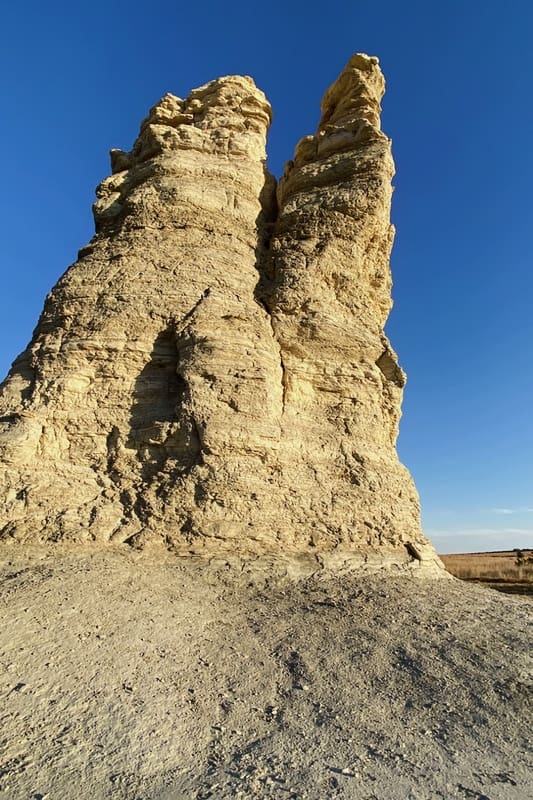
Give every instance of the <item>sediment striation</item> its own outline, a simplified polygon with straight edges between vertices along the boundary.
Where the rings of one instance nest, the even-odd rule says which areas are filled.
[[[399,462],[395,447],[405,375],[383,330],[391,305],[390,252],[394,234],[390,221],[391,180],[394,170],[389,139],[380,131],[379,114],[385,84],[376,58],[356,54],[324,96],[318,133],[301,140],[278,186],[265,167],[265,140],[272,113],[265,97],[249,77],[225,76],[193,91],[185,101],[168,93],[150,112],[130,153],[111,150],[112,175],[99,185],[94,210],[96,235],[50,293],[30,345],[17,359],[0,390],[0,539],[26,542],[162,544],[182,554],[302,555],[331,565],[392,563],[439,571],[439,563],[420,526],[418,497],[409,473]]]

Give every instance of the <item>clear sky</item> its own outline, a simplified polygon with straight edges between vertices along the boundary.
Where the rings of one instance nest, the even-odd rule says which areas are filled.
[[[93,0],[89,3],[25,0],[3,4],[0,32],[0,86],[3,122],[0,131],[2,166],[0,265],[0,373],[5,376],[12,360],[27,344],[47,292],[93,234],[91,208],[96,184],[109,173],[108,150],[112,147],[130,148],[146,110],[168,90],[181,96],[212,78],[232,73],[251,74],[275,107],[269,143],[269,166],[278,176],[298,139],[316,129],[321,95],[355,51],[378,55],[387,79],[382,128],[392,137],[397,170],[393,214],[398,233],[392,259],[395,305],[387,331],[409,376],[399,443],[400,455],[413,474],[422,499],[424,528],[441,553],[533,546],[533,370],[531,364],[533,309],[533,5],[530,0],[348,1],[197,2]]]

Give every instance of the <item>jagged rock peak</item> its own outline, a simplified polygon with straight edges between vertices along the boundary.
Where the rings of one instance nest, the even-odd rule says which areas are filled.
[[[376,59],[356,54],[324,96],[318,132],[301,140],[279,186],[265,168],[265,142],[271,107],[249,77],[228,76],[194,89],[185,101],[168,93],[151,109],[130,152],[111,152],[113,174],[100,183],[94,208],[96,234],[51,292],[31,342],[0,387],[0,538],[7,541],[156,544],[187,554],[303,559],[309,564],[424,567],[439,574],[435,553],[421,530],[417,492],[395,449],[404,375],[383,329],[391,304],[389,258],[394,232],[390,222],[391,179],[394,171],[389,139],[379,130],[379,105],[385,84]]]
[[[373,126],[379,129],[380,125],[381,101],[385,91],[385,81],[377,58],[358,53],[352,56],[339,77],[326,91],[321,102],[322,117],[318,130],[324,130],[327,125],[349,128],[363,119],[367,120]]]
[[[322,114],[316,135],[305,136],[298,144],[295,150],[294,160],[288,163],[286,172],[291,170],[294,163],[301,165],[308,161],[327,156],[333,150],[340,150],[353,148],[364,139],[378,139],[382,137],[387,140],[380,131],[381,100],[385,90],[385,82],[377,57],[370,57],[364,54],[355,54],[349,61],[337,80],[326,90],[321,103]]]
[[[230,144],[230,132],[234,132],[233,145],[238,134],[256,133],[258,137],[248,136],[246,142],[248,146],[264,147],[265,135],[272,118],[271,107],[262,91],[257,88],[252,78],[247,76],[226,76],[210,82],[196,89],[184,100],[170,93],[165,94],[150,110],[148,115],[141,123],[139,135],[130,153],[115,149],[111,150],[112,172],[119,172],[148,160],[165,151],[185,147],[207,151],[223,152]],[[206,136],[191,133],[191,127],[198,131],[213,132],[218,135]]]

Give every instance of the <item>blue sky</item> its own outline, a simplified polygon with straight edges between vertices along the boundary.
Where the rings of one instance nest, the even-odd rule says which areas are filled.
[[[269,166],[278,176],[298,139],[317,128],[320,97],[354,51],[378,55],[387,79],[382,128],[392,137],[397,170],[393,214],[398,233],[392,259],[395,307],[386,329],[409,375],[399,445],[400,455],[413,474],[422,499],[424,528],[442,553],[533,546],[532,299],[533,149],[533,5],[525,0],[445,2],[290,2],[182,3],[154,0],[149,5],[113,0],[87,3],[22,1],[3,5],[0,33],[0,85],[4,122],[0,131],[3,189],[0,198],[2,291],[0,297],[0,372],[3,376],[29,339],[47,292],[94,232],[90,209],[96,184],[109,173],[108,149],[130,147],[148,107],[168,90],[183,97],[194,87],[222,74],[251,74],[273,103],[274,119],[269,141]]]

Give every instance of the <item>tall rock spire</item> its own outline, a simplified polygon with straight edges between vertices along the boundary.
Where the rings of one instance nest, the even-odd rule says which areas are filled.
[[[301,139],[278,187],[279,212],[270,249],[265,295],[272,317],[274,332],[280,345],[285,377],[285,407],[282,438],[283,452],[298,454],[297,458],[284,457],[284,470],[298,488],[297,528],[318,547],[396,548],[403,543],[412,552],[424,553],[426,545],[420,531],[419,500],[410,476],[398,459],[395,446],[405,376],[383,331],[391,306],[391,283],[389,260],[394,233],[390,220],[391,184],[394,168],[389,139],[380,130],[380,105],[385,83],[377,59],[356,53],[322,100],[322,115],[317,134]]]
[[[226,77],[195,90],[185,101],[167,94],[149,113],[131,153],[111,151],[113,174],[99,185],[94,210],[97,234],[53,289],[28,350],[17,359],[2,391],[2,458],[7,499],[1,515],[3,535],[27,540],[122,541],[143,543],[153,537],[182,542],[209,535],[225,536],[226,518],[234,494],[250,495],[249,481],[263,479],[265,454],[279,438],[278,397],[281,393],[279,354],[266,311],[254,298],[266,227],[274,212],[274,181],[265,171],[265,137],[270,118],[270,106],[250,78]],[[206,521],[199,533],[195,517]]]
[[[51,292],[29,348],[17,359],[0,392],[1,538],[24,541],[125,542],[140,546],[159,541],[180,552],[307,553],[319,560],[434,565],[434,551],[420,530],[418,499],[409,474],[397,459],[395,447],[404,375],[382,330],[391,306],[389,258],[394,233],[389,218],[393,165],[388,138],[379,130],[380,101],[385,85],[376,59],[356,54],[324,96],[319,133],[301,140],[278,188],[266,170],[264,146],[271,108],[251,79],[231,75],[194,90],[185,101],[168,94],[150,111],[131,152],[111,152],[113,174],[98,187],[95,207],[96,235]]]

